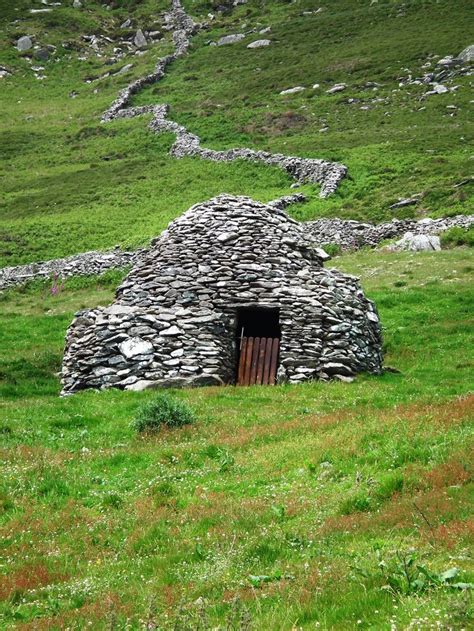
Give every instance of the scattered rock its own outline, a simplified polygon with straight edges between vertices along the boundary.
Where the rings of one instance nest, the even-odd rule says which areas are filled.
[[[23,52],[28,50],[32,48],[33,44],[31,38],[28,36],[24,36],[19,38],[17,42],[16,47],[18,51]]]
[[[122,29],[126,29],[130,28],[132,23],[131,19],[128,19],[120,25],[121,30]]]
[[[82,8],[83,5],[82,4],[81,0],[73,0],[73,8],[78,9]]]
[[[271,40],[265,39],[261,39],[263,40],[257,40],[248,44],[247,47],[248,49],[252,49],[269,46],[271,44]]]
[[[343,83],[339,83],[341,84],[336,84],[332,87],[330,89],[326,90],[326,93],[331,94],[343,91],[344,90],[347,88],[347,85]]]
[[[119,75],[120,74],[124,74],[133,68],[133,64],[129,63],[131,64],[127,64],[120,69],[115,74]]]
[[[35,59],[39,61],[43,61],[44,62],[49,60],[50,54],[49,50],[46,48],[41,48],[39,49],[34,51],[33,55]]]
[[[137,48],[145,48],[147,45],[147,40],[142,30],[138,29],[136,32],[134,39],[134,43]]]
[[[442,84],[433,84],[433,89],[426,93],[426,95],[437,94],[443,94],[449,92],[449,88]]]
[[[462,62],[467,63],[474,62],[474,44],[467,46],[458,56],[458,60],[459,58]]]
[[[301,86],[298,86],[284,90],[280,92],[280,95],[289,95],[299,93],[305,90],[305,87]]]
[[[217,45],[220,46],[227,45],[239,42],[240,41],[245,38],[245,35],[240,33],[241,34],[233,34],[221,37],[217,42]]]
[[[412,205],[416,205],[420,200],[420,196],[416,195],[418,196],[413,196],[409,198],[403,198],[389,206],[389,209],[396,209]]]

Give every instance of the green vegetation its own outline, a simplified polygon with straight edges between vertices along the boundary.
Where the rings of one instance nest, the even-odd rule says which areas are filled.
[[[375,220],[409,216],[439,215],[472,212],[472,183],[453,188],[470,175],[469,77],[457,78],[457,91],[421,99],[427,88],[418,84],[399,88],[400,79],[424,74],[433,55],[456,54],[470,42],[470,8],[466,2],[457,3],[455,11],[448,0],[356,2],[352,0],[335,0],[317,14],[302,15],[315,8],[312,0],[294,2],[251,0],[245,5],[220,15],[194,38],[189,55],[172,65],[164,81],[136,96],[136,103],[169,103],[172,117],[200,135],[207,146],[221,149],[244,146],[341,161],[349,166],[349,176],[331,199],[319,200],[317,187],[302,187],[312,200],[291,210],[296,219],[307,219],[323,215]],[[143,54],[109,65],[114,43],[104,49],[102,58],[92,54],[80,35],[93,33],[113,38],[134,33],[118,27],[127,16],[145,28],[161,28],[160,12],[168,6],[167,1],[115,2],[112,11],[96,0],[88,0],[86,10],[74,10],[68,2],[48,13],[30,14],[27,9],[38,6],[33,0],[0,0],[0,61],[13,75],[2,80],[0,103],[0,145],[3,199],[0,203],[0,266],[23,263],[117,245],[136,248],[161,232],[168,222],[194,203],[223,192],[249,195],[264,201],[288,193],[291,179],[282,171],[251,163],[214,164],[195,159],[176,160],[167,155],[174,138],[168,135],[156,136],[148,131],[146,117],[100,125],[100,116],[128,81],[149,71],[157,58],[170,50],[169,33]],[[56,44],[57,50],[48,62],[28,61],[12,44],[25,33],[43,45]],[[258,29],[236,45],[218,47],[206,45],[223,34]],[[271,25],[271,47],[253,50],[245,48],[262,27]],[[184,4],[197,19],[205,20],[214,3],[190,0]],[[399,198],[422,193],[420,204],[392,211],[387,207]],[[345,92],[329,95],[325,91],[339,80],[349,84]],[[306,87],[304,93],[283,97],[278,92],[300,84]],[[132,62],[134,67],[125,74],[99,78]],[[43,66],[43,80],[37,80],[31,67]]]
[[[157,395],[150,401],[140,407],[132,425],[138,432],[156,432],[164,427],[175,428],[194,423],[194,415],[190,407],[184,402],[176,399],[165,393]]]
[[[249,629],[357,629],[426,628],[435,624],[467,629],[473,613],[468,585],[474,581],[471,554],[473,533],[472,510],[473,400],[471,355],[473,292],[469,283],[473,268],[471,250],[461,248],[427,254],[362,252],[337,258],[338,268],[359,275],[369,296],[377,302],[384,327],[386,364],[401,371],[376,377],[359,376],[354,383],[315,383],[292,387],[208,388],[172,392],[173,399],[191,406],[197,418],[193,424],[152,434],[137,434],[131,423],[138,411],[155,400],[156,392],[86,392],[60,400],[58,377],[65,330],[77,308],[110,302],[117,278],[69,280],[56,296],[47,284],[3,293],[0,320],[2,347],[0,374],[2,467],[0,493],[0,524],[2,540],[0,627],[125,629],[156,625],[160,629],[232,628]]]
[[[467,229],[463,229],[458,227],[454,227],[442,234],[440,238],[443,247],[452,247],[461,246],[465,245],[469,247],[474,247],[474,228]]]

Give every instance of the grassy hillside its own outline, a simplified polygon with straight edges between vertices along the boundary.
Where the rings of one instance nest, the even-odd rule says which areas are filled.
[[[473,618],[473,471],[472,249],[458,248],[433,254],[362,252],[335,258],[337,268],[360,276],[365,292],[378,305],[384,329],[385,364],[397,370],[376,377],[360,376],[352,383],[309,383],[294,387],[210,388],[172,392],[193,408],[197,421],[189,427],[142,436],[132,428],[131,421],[153,392],[87,392],[60,400],[58,378],[66,329],[77,310],[109,303],[123,273],[68,280],[58,293],[46,282],[0,293],[0,629],[104,629],[335,630],[469,629]],[[216,13],[220,1],[186,0],[188,12],[209,25],[194,38],[189,55],[172,65],[164,81],[136,96],[135,104],[169,103],[171,117],[202,137],[204,145],[219,149],[242,146],[340,161],[349,166],[349,175],[333,198],[319,200],[317,187],[303,186],[311,201],[289,210],[299,220],[329,215],[374,220],[472,213],[472,183],[454,187],[472,172],[472,77],[464,76],[446,84],[456,90],[425,98],[426,85],[406,83],[434,68],[438,57],[458,53],[471,42],[472,3],[462,0],[334,0],[321,5],[310,0],[252,0],[232,10]],[[160,31],[167,0],[83,0],[84,9],[74,10],[68,0],[46,13],[30,13],[45,6],[38,0],[0,0],[0,65],[12,74],[0,80],[0,266],[15,265],[118,244],[131,248],[145,243],[190,205],[225,191],[265,201],[290,192],[291,179],[282,171],[251,163],[216,164],[194,159],[176,160],[167,155],[174,137],[149,133],[146,117],[100,125],[100,115],[128,82],[149,72],[172,45],[167,32],[141,55],[130,55],[111,63],[114,47],[138,28]],[[41,46],[57,46],[48,61],[35,60],[13,48],[19,36],[28,34]],[[224,34],[246,33],[241,43],[222,47],[210,46]],[[390,211],[397,198],[421,194],[418,205]],[[268,48],[248,50],[247,43],[266,36],[273,41]],[[100,37],[100,57],[81,36]],[[325,91],[339,81],[348,84],[345,91],[330,95]],[[305,91],[282,97],[280,91],[301,84]],[[113,74],[131,62],[134,66],[123,74]],[[132,27],[120,27],[128,16]]]
[[[164,81],[137,96],[136,103],[167,102],[173,118],[200,135],[210,148],[247,146],[292,154],[333,159],[348,164],[350,174],[334,197],[320,201],[315,187],[302,187],[312,197],[309,203],[291,211],[301,220],[323,215],[381,220],[394,216],[472,213],[472,185],[452,188],[471,174],[469,140],[472,133],[470,77],[455,79],[456,91],[421,99],[428,87],[421,85],[398,86],[410,75],[417,77],[434,68],[437,57],[457,53],[470,43],[471,3],[429,0],[364,2],[334,0],[317,13],[311,0],[293,2],[250,0],[247,4],[217,16],[194,40],[189,55],[173,65]],[[132,55],[109,65],[115,43],[138,28],[161,29],[161,13],[168,5],[167,1],[115,2],[111,10],[95,0],[86,0],[82,10],[73,9],[68,2],[48,13],[32,14],[28,10],[44,6],[35,0],[0,1],[0,63],[13,74],[1,80],[0,113],[1,186],[4,194],[0,204],[0,265],[24,263],[113,245],[138,246],[161,231],[168,222],[191,205],[221,192],[247,194],[264,201],[288,192],[291,181],[283,172],[260,165],[207,163],[197,159],[173,160],[167,153],[174,138],[149,134],[145,118],[100,125],[100,116],[127,82],[150,71],[156,58],[170,50],[169,33],[140,56]],[[29,34],[39,46],[58,46],[47,62],[31,60],[12,46],[20,35]],[[185,4],[196,19],[207,20],[214,3],[190,0]],[[393,211],[387,207],[400,197],[421,193],[419,206]],[[242,43],[221,47],[207,45],[223,35],[237,32],[248,33]],[[93,34],[110,37],[98,57],[81,37]],[[247,43],[265,36],[273,41],[268,48],[248,50]],[[298,95],[283,97],[278,92],[300,84],[307,89]],[[349,85],[344,92],[328,95],[325,90],[341,80]],[[99,78],[128,63],[134,63],[128,73]],[[128,15],[133,19],[132,29],[119,28]],[[259,36],[258,30],[271,25],[271,33]]]
[[[193,407],[198,419],[193,426],[141,438],[129,425],[140,405],[154,393],[90,392],[59,400],[57,377],[65,330],[77,308],[110,302],[118,276],[70,281],[60,293],[52,296],[47,285],[6,292],[1,297],[0,334],[3,352],[0,367],[2,466],[0,497],[1,556],[0,627],[24,629],[301,629],[467,629],[473,616],[472,601],[467,591],[444,584],[439,576],[455,567],[460,572],[450,583],[473,582],[472,461],[472,357],[469,346],[472,335],[472,256],[468,250],[458,249],[429,255],[362,253],[338,258],[338,268],[361,275],[367,294],[378,303],[385,330],[386,363],[402,372],[359,378],[352,384],[308,384],[294,387],[208,388],[174,393]]]

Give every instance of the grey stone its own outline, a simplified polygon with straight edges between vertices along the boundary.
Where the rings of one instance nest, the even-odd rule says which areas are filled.
[[[402,238],[390,247],[395,250],[422,251],[441,251],[441,245],[439,237],[434,235],[416,235],[408,231]]]
[[[257,40],[248,44],[247,47],[249,49],[254,49],[268,46],[271,44],[271,40],[265,39],[260,39],[262,40]]]
[[[245,34],[232,34],[230,35],[224,36],[220,38],[217,42],[217,46],[222,46],[231,44],[236,43],[240,41],[245,38]]]
[[[458,60],[459,58],[462,62],[467,63],[474,62],[474,44],[467,46],[458,56]]]
[[[149,342],[137,337],[127,339],[118,346],[122,354],[128,359],[130,359],[140,355],[151,353],[153,352],[153,345]]]
[[[39,49],[34,51],[33,55],[37,60],[42,61],[48,61],[50,54],[49,50],[46,48],[41,48]]]
[[[28,36],[23,36],[18,39],[16,46],[17,50],[21,52],[24,52],[32,48],[33,44],[31,38]]]
[[[83,7],[81,0],[73,0],[73,8],[79,9]]]
[[[239,237],[239,233],[233,233],[225,232],[217,235],[216,240],[223,244],[236,239]]]
[[[286,89],[280,92],[280,95],[289,95],[299,93],[305,90],[306,88],[302,86],[297,86],[292,88]]]
[[[343,91],[344,90],[347,88],[347,85],[343,83],[339,83],[341,84],[336,84],[332,87],[330,89],[326,90],[326,93],[331,94]]]
[[[147,41],[145,36],[142,30],[140,29],[139,28],[136,32],[134,39],[134,43],[137,48],[145,48],[147,45]]]
[[[161,331],[160,331],[159,335],[162,336],[168,337],[172,337],[180,335],[183,332],[176,326],[174,325],[170,327]]]
[[[135,380],[132,384],[126,385],[125,389],[131,391],[140,392],[152,388],[156,387],[156,382],[149,380]]]

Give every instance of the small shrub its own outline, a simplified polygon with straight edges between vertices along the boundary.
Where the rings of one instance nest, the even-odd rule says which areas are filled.
[[[195,419],[194,414],[190,407],[184,402],[175,399],[169,395],[164,393],[158,395],[151,401],[141,406],[138,411],[137,415],[133,422],[133,427],[140,432],[157,432],[163,425],[169,427],[179,427],[193,423]]]
[[[440,240],[443,248],[450,248],[464,245],[470,247],[474,247],[474,228],[464,229],[460,227],[453,227],[440,235]]]

